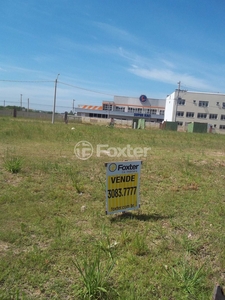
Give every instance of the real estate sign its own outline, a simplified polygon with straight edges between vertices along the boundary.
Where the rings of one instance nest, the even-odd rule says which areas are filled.
[[[142,161],[125,161],[121,162],[110,162],[105,164],[107,169],[106,176],[106,214],[111,214],[125,211],[130,210],[138,209],[140,207],[139,200],[140,173]]]

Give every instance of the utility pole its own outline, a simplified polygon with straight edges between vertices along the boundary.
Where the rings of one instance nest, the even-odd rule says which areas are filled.
[[[175,99],[175,111],[174,122],[176,122],[177,107],[178,106],[179,98],[180,89],[181,81],[180,81],[176,84],[178,84],[178,88],[177,97],[175,97],[176,101]]]
[[[75,99],[73,99],[73,112],[74,114],[75,106],[74,105]]]
[[[22,109],[22,94],[20,94],[20,101],[21,111]]]
[[[4,101],[4,108],[5,106],[5,99]]]
[[[55,84],[54,99],[53,106],[52,121],[52,125],[54,122],[55,118],[55,114],[56,100],[57,86],[58,76],[61,74],[58,74],[56,80],[55,79]]]
[[[29,115],[29,98],[26,100],[28,101],[27,106],[27,111]]]

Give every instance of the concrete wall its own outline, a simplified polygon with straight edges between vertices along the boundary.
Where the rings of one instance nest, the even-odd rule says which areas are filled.
[[[109,125],[110,121],[109,119],[99,118],[81,117],[81,122],[84,123],[95,124],[102,125],[106,126]],[[133,120],[125,120],[115,119],[115,126],[121,127],[125,127],[132,128],[133,122]],[[159,128],[159,123],[155,122],[145,122],[145,127],[148,128]],[[78,117],[74,117],[75,122],[77,118],[80,118]],[[72,117],[71,120],[72,121],[73,121]]]
[[[50,114],[42,112],[31,112],[21,111],[17,111],[16,114],[18,118],[29,118],[33,119],[48,120],[52,120],[52,114]],[[9,116],[13,117],[13,109],[3,109],[5,110],[0,110],[0,116]],[[64,114],[55,114],[55,120],[58,121],[63,121]]]
[[[108,126],[110,122],[110,119],[106,118],[96,118],[84,117],[80,116],[68,115],[68,124],[79,123],[96,124],[106,126]],[[27,119],[27,118],[39,120],[45,120],[51,122],[52,120],[52,114],[48,114],[43,112],[40,113],[36,112],[29,112],[17,111],[17,118],[23,118]],[[123,127],[132,128],[133,123],[133,119],[131,120],[127,120],[115,119],[115,126],[118,127]],[[13,117],[13,109],[6,109],[4,110],[0,110],[0,117]],[[145,121],[145,127],[148,128],[158,129],[160,125],[160,123],[154,122],[149,122]],[[64,114],[55,114],[55,121],[60,122],[64,122]]]

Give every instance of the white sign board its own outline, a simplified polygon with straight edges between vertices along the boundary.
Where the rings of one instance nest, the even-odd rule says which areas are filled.
[[[140,207],[139,200],[140,173],[142,161],[125,161],[121,162],[110,162],[105,164],[107,169],[106,176],[106,214],[111,214],[125,211],[130,210],[138,209]]]

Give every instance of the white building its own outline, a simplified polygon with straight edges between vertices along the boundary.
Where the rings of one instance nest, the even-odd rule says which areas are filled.
[[[78,116],[88,117],[103,118],[111,118],[127,120],[131,120],[135,118],[142,118],[147,120],[145,121],[161,123],[164,119],[165,103],[165,99],[147,98],[144,94],[139,97],[132,97],[114,96],[114,101],[103,101],[101,106],[95,106],[81,105],[75,109]]]
[[[176,89],[173,93],[167,96],[166,101],[165,110],[164,121],[174,121],[178,122],[178,125],[185,127],[190,123],[193,122],[208,123],[209,126],[212,126],[214,132],[225,133],[225,94],[215,93],[192,92],[184,90]]]

